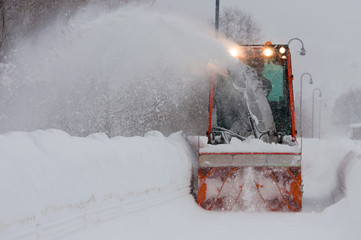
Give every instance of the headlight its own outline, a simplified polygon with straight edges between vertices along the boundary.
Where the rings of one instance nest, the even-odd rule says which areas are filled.
[[[235,48],[231,48],[229,51],[230,55],[234,57],[236,57],[240,56],[240,52],[239,49],[234,47]]]
[[[273,49],[269,48],[265,48],[263,51],[263,55],[267,57],[269,57],[273,55]]]
[[[287,51],[286,50],[284,47],[281,47],[279,50],[280,53],[283,54]]]

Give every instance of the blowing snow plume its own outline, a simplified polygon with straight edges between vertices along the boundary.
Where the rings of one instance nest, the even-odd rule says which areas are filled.
[[[206,66],[211,62],[225,62],[230,60],[223,44],[212,36],[212,32],[196,28],[194,23],[188,22],[183,18],[169,15],[146,8],[125,7],[113,12],[95,13],[94,9],[87,8],[67,21],[59,20],[46,29],[27,38],[19,40],[7,63],[0,66],[2,70],[0,86],[0,131],[19,130],[30,130],[42,128],[58,128],[76,135],[86,135],[93,132],[105,132],[109,135],[138,135],[150,130],[159,130],[166,134],[183,129],[188,134],[204,134],[206,129],[208,98],[208,82],[209,73]]]

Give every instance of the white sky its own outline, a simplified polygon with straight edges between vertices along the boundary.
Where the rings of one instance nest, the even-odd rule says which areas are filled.
[[[264,37],[264,41],[269,40],[275,43],[287,43],[292,37],[298,37],[304,42],[307,53],[305,57],[300,57],[296,52],[300,45],[296,42],[290,43],[293,50],[293,71],[295,79],[295,90],[298,90],[300,75],[305,72],[311,73],[315,84],[302,92],[307,96],[312,96],[312,89],[317,87],[321,88],[325,97],[329,100],[334,100],[342,93],[353,87],[361,87],[361,50],[358,45],[361,41],[361,33],[360,29],[361,19],[361,0],[353,0],[336,1],[332,0],[305,0],[301,1],[277,0],[240,1],[236,0],[220,0],[221,8],[225,6],[238,6],[242,9],[252,14],[261,27]],[[169,11],[174,11],[186,13],[203,21],[210,21],[214,16],[215,0],[177,1],[164,0],[157,2],[158,6],[165,7]]]

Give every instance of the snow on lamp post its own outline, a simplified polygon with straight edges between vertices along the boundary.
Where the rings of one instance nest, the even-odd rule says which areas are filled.
[[[299,41],[302,45],[300,50],[299,51],[301,56],[307,55],[306,54],[306,48],[305,50],[304,45],[301,39],[297,38],[293,38],[289,40],[288,44],[289,46],[291,42],[295,40]]]
[[[314,100],[315,92],[317,91],[319,92],[319,96],[317,97],[322,97],[322,93],[320,89],[318,88],[317,88],[313,90],[312,105],[312,139],[314,136]]]
[[[301,75],[300,86],[300,128],[301,138],[302,136],[302,88],[303,84],[302,86],[302,81],[304,80],[304,76],[308,76],[309,78],[309,84],[313,84],[313,80],[311,74],[309,73],[304,73]]]

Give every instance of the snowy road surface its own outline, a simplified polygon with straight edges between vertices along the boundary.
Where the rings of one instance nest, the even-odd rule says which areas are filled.
[[[360,144],[347,139],[339,140],[327,140],[303,139],[303,157],[304,211],[300,213],[264,213],[238,212],[226,213],[205,211],[198,206],[189,194],[189,185],[192,155],[180,132],[165,138],[160,132],[149,132],[143,137],[119,137],[109,138],[103,134],[94,134],[84,138],[70,136],[64,132],[57,130],[39,131],[32,132],[12,132],[0,135],[0,193],[0,239],[111,239],[221,239],[246,237],[252,239],[361,239],[361,211],[361,195],[358,185],[361,181]],[[340,184],[345,185],[347,196],[335,204]],[[352,160],[340,169],[341,162],[352,153]]]
[[[114,221],[99,226],[88,228],[68,238],[72,240],[79,239],[95,240],[102,239],[225,239],[301,239],[360,239],[361,209],[356,199],[360,200],[360,192],[350,192],[349,197],[354,197],[355,199],[346,198],[331,206],[327,207],[332,201],[332,194],[338,170],[336,166],[340,161],[336,159],[352,146],[352,143],[347,141],[325,142],[321,143],[317,140],[308,140],[304,142],[305,165],[304,169],[305,185],[304,213],[256,213],[234,212],[230,213],[205,211],[197,206],[191,196],[184,196],[161,205],[146,209],[120,218]],[[361,180],[356,171],[361,167],[360,160],[352,165],[353,170],[345,170],[353,181]],[[318,164],[313,161],[308,162],[311,155],[317,157]]]
[[[106,239],[110,240],[121,239],[228,239],[339,239],[359,239],[360,236],[359,225],[347,218],[341,209],[345,207],[343,202],[336,206],[322,213],[250,213],[235,212],[231,213],[209,212],[200,209],[188,195],[164,204],[122,217],[114,221],[99,226],[88,228],[70,237],[63,238],[74,240],[78,239],[95,240]]]

